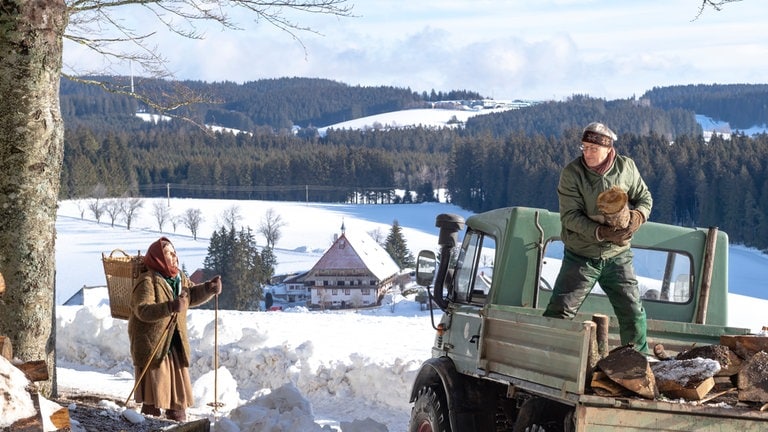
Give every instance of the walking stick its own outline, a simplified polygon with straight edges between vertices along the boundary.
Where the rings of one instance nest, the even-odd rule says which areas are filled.
[[[218,377],[218,294],[215,295],[214,304],[215,311],[214,320],[214,402],[207,405],[213,407],[214,419],[216,415],[218,408],[222,407],[223,403],[218,402],[217,375]]]
[[[133,395],[146,373],[152,361],[160,346],[165,340],[169,331],[175,323],[177,319],[177,313],[173,313],[169,321],[157,343],[148,359],[146,364],[143,369],[139,377],[136,381],[134,386],[127,398],[125,404],[127,405],[130,399]]]

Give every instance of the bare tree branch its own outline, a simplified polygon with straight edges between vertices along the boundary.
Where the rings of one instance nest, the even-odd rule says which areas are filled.
[[[246,15],[253,18],[254,25],[265,22],[286,33],[302,47],[306,57],[307,49],[299,37],[299,32],[320,34],[310,27],[300,25],[285,15],[290,10],[306,13],[331,15],[341,17],[351,17],[352,6],[347,5],[347,0],[228,0],[68,0],[66,4],[70,19],[64,38],[98,53],[109,63],[130,62],[151,78],[172,78],[173,74],[168,69],[168,61],[151,42],[158,32],[140,32],[130,26],[123,17],[132,16],[125,11],[132,7],[148,11],[168,30],[174,34],[189,39],[204,39],[205,35],[201,28],[203,24],[214,23],[228,30],[243,30],[232,17]],[[164,100],[158,100],[155,95],[137,95],[128,90],[94,78],[85,79],[81,76],[116,75],[112,73],[91,71],[61,74],[74,81],[98,85],[108,91],[133,96],[153,109],[166,113],[186,105],[203,102],[211,102],[182,89],[177,96],[164,95]],[[178,115],[168,114],[173,117],[193,121]],[[77,68],[73,65],[65,65],[74,72]]]
[[[708,6],[712,8],[717,11],[721,11],[724,5],[730,3],[738,2],[743,0],[702,0],[702,3],[700,7],[698,12],[693,20],[695,21],[697,19],[702,15],[704,11]]]
[[[67,78],[75,82],[97,86],[111,93],[125,95],[133,98],[145,104],[150,108],[159,112],[168,117],[185,121],[190,123],[205,133],[210,135],[213,132],[208,128],[194,120],[186,116],[177,114],[173,112],[176,109],[200,103],[219,103],[216,100],[204,97],[196,93],[177,82],[172,83],[174,87],[174,92],[160,95],[150,96],[139,94],[131,91],[130,87],[120,86],[112,82],[104,81],[82,77],[72,76],[62,73],[62,76]]]
[[[151,64],[153,56],[143,57],[120,50],[116,45],[120,43],[131,43],[146,53],[156,54],[155,48],[146,45],[148,40],[154,33],[139,34],[120,19],[117,10],[124,11],[126,6],[139,6],[153,14],[168,30],[180,36],[193,39],[201,39],[205,36],[198,28],[199,24],[214,22],[226,29],[239,30],[243,29],[232,20],[232,16],[244,11],[255,17],[253,22],[257,23],[264,21],[287,33],[307,51],[296,34],[300,32],[317,33],[313,28],[298,24],[285,16],[285,10],[294,10],[306,13],[331,15],[350,18],[352,7],[345,4],[347,0],[277,0],[273,1],[251,0],[237,0],[225,2],[221,0],[123,0],[112,1],[92,0],[75,0],[68,2],[70,23],[65,37],[90,48],[95,48],[99,54],[113,56],[117,58],[133,57],[137,61],[142,59]],[[119,34],[119,37],[94,37],[94,35],[109,34]],[[107,45],[114,46],[114,49],[106,49]],[[155,70],[156,66],[147,69]]]

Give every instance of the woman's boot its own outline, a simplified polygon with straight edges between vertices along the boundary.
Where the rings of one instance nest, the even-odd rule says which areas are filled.
[[[186,420],[186,414],[185,410],[176,410],[169,409],[165,410],[166,417],[171,420],[179,422],[185,422]]]
[[[153,416],[158,417],[161,415],[161,410],[153,405],[147,404],[143,404],[141,410],[141,414]]]

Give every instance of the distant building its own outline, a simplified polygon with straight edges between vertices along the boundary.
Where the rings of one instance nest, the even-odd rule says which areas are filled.
[[[91,306],[108,305],[109,303],[108,290],[106,286],[84,286],[63,303],[64,306]]]
[[[346,308],[371,306],[379,304],[386,291],[396,283],[399,272],[399,268],[386,251],[366,233],[359,235],[348,235],[342,223],[341,234],[302,280],[310,290],[311,306],[327,308]]]
[[[196,269],[190,276],[189,274],[189,279],[192,283],[196,284],[200,284],[206,282],[204,270],[202,269]]]
[[[304,281],[308,271],[282,276],[279,277],[280,280],[272,284],[270,291],[272,294],[274,299],[279,300],[277,299],[290,303],[304,303],[310,301],[310,293],[309,288]]]

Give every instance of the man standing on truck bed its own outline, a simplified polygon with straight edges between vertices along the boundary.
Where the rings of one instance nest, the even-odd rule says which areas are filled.
[[[633,160],[626,156],[618,155],[613,145],[618,136],[602,123],[592,122],[584,129],[582,137],[582,155],[571,162],[562,170],[557,190],[562,228],[561,234],[565,249],[562,265],[554,286],[551,299],[544,313],[548,317],[572,319],[594,286],[598,282],[610,301],[618,320],[622,345],[631,344],[641,353],[648,353],[646,334],[646,315],[640,299],[638,285],[633,266],[633,256],[629,242],[633,233],[649,218],[652,205],[652,197]],[[598,209],[598,195],[614,186],[619,186],[627,193],[630,206],[629,225],[625,228],[616,228],[603,224],[605,220]]]

